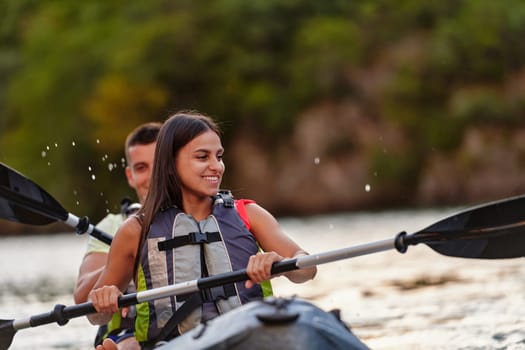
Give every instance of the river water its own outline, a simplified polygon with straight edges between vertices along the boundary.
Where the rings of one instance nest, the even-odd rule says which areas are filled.
[[[312,302],[326,310],[337,308],[342,311],[342,316],[359,338],[373,349],[525,349],[525,267],[522,259],[498,260],[490,261],[444,257],[424,245],[412,246],[405,255],[394,251],[380,252],[320,266],[315,280],[300,285],[294,284],[282,277],[273,280],[275,294],[281,296],[295,295]],[[0,261],[3,271],[0,275],[0,319],[17,319],[50,311],[57,304],[71,305],[73,301],[71,294],[78,267],[83,254],[86,238],[77,236],[73,232],[58,235],[0,238]],[[312,254],[392,238],[400,231],[415,232],[457,211],[457,209],[428,210],[341,214],[303,218],[284,218],[280,221],[286,232]],[[10,349],[90,349],[95,329],[82,316],[61,327],[55,324],[20,330],[16,335]]]

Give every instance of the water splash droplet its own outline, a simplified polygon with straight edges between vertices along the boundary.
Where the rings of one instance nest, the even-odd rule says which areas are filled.
[[[72,146],[75,147],[76,146],[76,142],[74,141],[72,141]]]
[[[88,170],[91,172],[92,171],[92,167],[90,166],[88,166]]]
[[[96,178],[96,177],[93,173],[91,176],[92,181],[93,180],[97,179]]]
[[[56,143],[54,144],[55,148],[58,148],[58,143]]]
[[[41,152],[42,159],[43,157],[44,159],[47,155],[47,152],[45,150]]]
[[[100,144],[100,140],[98,139],[96,139],[96,143],[99,144]]]
[[[365,190],[366,192],[370,192],[371,191],[371,187],[370,184],[366,184],[365,186]]]
[[[108,164],[108,169],[110,172],[114,169],[114,165],[111,163]]]
[[[314,159],[314,163],[315,165],[319,165],[320,163],[320,158],[319,157],[315,157]]]

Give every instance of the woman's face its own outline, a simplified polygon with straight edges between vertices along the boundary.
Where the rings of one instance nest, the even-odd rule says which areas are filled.
[[[175,166],[180,178],[183,196],[193,195],[199,197],[207,197],[216,195],[220,185],[225,168],[223,161],[223,156],[224,150],[221,143],[220,137],[214,132],[210,130],[199,135],[179,150],[176,160]]]

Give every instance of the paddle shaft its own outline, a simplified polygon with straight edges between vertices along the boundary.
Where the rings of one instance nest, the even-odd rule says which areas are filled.
[[[133,305],[170,296],[189,294],[201,290],[226,284],[244,281],[249,278],[245,268],[237,271],[197,279],[140,292],[128,294],[121,296],[118,303],[120,307]],[[301,256],[274,263],[271,271],[273,275],[323,264],[395,248],[396,238],[335,250],[317,254]],[[56,322],[60,325],[64,324],[70,319],[97,312],[90,301],[82,304],[70,306],[57,305],[52,311],[22,319],[13,320],[11,328],[17,330]]]
[[[87,233],[97,239],[111,246],[111,244],[113,237],[101,230],[100,230],[95,226],[89,223],[87,216],[81,219],[73,214],[68,213],[68,217],[64,222],[68,225],[76,229],[77,234]]]

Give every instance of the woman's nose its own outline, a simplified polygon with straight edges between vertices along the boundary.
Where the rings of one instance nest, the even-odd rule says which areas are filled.
[[[213,158],[212,158],[209,165],[210,169],[217,170],[222,170],[224,167],[223,163],[221,159]]]

